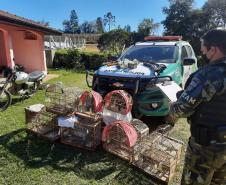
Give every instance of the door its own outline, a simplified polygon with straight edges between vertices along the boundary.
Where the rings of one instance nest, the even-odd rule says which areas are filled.
[[[189,59],[190,58],[191,58],[195,59],[195,63],[190,66],[190,74],[196,71],[197,69],[197,60],[194,52],[191,46],[187,45],[184,47],[186,47]]]
[[[9,43],[9,35],[7,31],[0,28],[0,66],[9,67],[11,67],[10,50]]]
[[[182,88],[184,88],[184,86],[189,76],[190,76],[191,71],[190,67],[191,68],[189,65],[185,66],[183,65],[182,68]],[[184,58],[188,58],[189,56],[187,51],[185,47],[186,46],[182,46],[181,57],[181,59],[182,65],[183,63]]]
[[[0,66],[6,66],[7,64],[7,62],[6,59],[7,61],[6,57],[5,44],[3,31],[0,30]]]

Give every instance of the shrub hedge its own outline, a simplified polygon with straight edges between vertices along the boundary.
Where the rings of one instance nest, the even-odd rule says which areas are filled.
[[[92,52],[79,51],[75,49],[73,50],[69,50],[63,49],[65,50],[57,50],[54,57],[53,62],[53,67],[60,68],[72,69],[77,70],[83,70],[87,69],[94,70],[98,69],[99,67],[103,65],[103,63],[107,62],[110,55],[106,53]]]

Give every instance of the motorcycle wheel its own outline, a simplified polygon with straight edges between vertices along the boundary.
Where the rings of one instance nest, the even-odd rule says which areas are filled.
[[[3,111],[4,111],[11,105],[12,99],[11,94],[6,90],[4,90],[0,95],[0,112]]]
[[[30,94],[36,93],[38,91],[40,84],[40,82],[34,82],[34,84],[32,88],[32,93]]]

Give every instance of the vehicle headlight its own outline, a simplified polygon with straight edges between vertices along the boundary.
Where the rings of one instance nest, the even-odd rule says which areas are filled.
[[[151,106],[155,109],[159,107],[159,104],[157,103],[151,103]]]

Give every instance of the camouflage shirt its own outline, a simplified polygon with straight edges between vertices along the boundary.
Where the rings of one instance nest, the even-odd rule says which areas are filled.
[[[204,67],[198,70],[190,76],[185,86],[185,89],[177,101],[171,104],[170,109],[170,115],[174,117],[175,118],[184,117],[188,117],[192,115],[195,111],[196,107],[201,103],[210,101],[214,96],[223,92],[226,90],[226,58],[222,58],[224,59],[219,59],[219,61],[215,61],[214,63]]]

